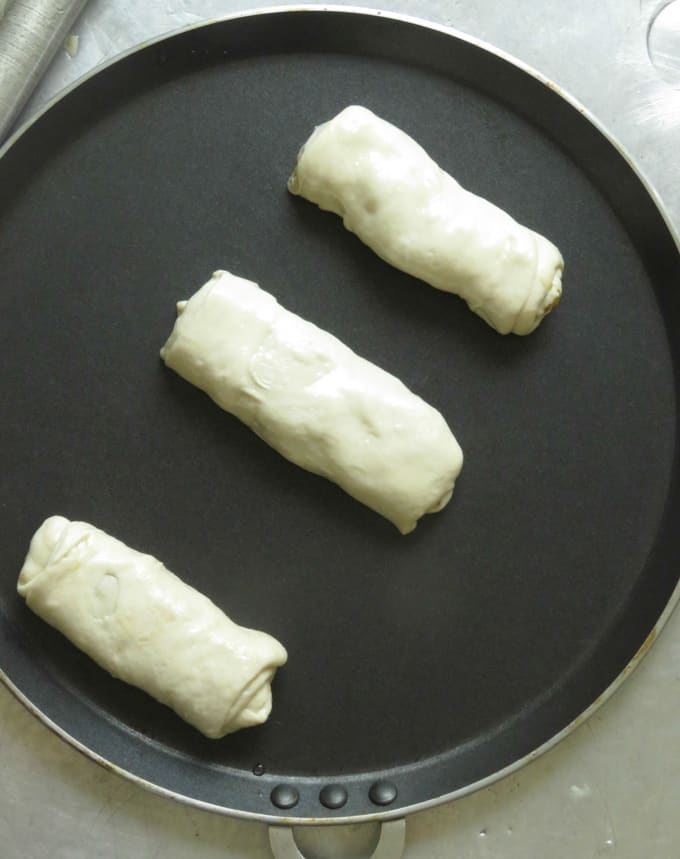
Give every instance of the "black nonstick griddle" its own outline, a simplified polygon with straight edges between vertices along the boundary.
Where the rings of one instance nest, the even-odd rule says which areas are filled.
[[[84,81],[16,136],[0,157],[0,534],[0,665],[11,688],[64,737],[116,769],[171,795],[221,811],[273,821],[314,822],[394,816],[471,790],[516,766],[566,732],[635,662],[672,606],[680,565],[676,395],[680,320],[680,265],[677,245],[651,193],[620,150],[582,111],[527,69],[460,35],[403,19],[354,11],[296,10],[247,15],[193,28],[134,52]],[[255,280],[282,302],[397,376],[445,415],[466,455],[452,503],[407,537],[331,484],[288,463],[201,393],[165,368],[157,355],[174,322],[176,301],[188,297],[219,267]],[[114,680],[27,609],[14,590],[31,535],[46,516],[56,513],[88,521],[156,557],[244,624],[269,631],[288,647],[289,663],[274,679],[274,710],[268,724],[213,742],[143,693]],[[352,102],[365,105],[414,136],[448,172],[560,246],[566,261],[563,302],[530,337],[499,336],[455,298],[391,269],[343,228],[340,219],[286,193],[286,179],[310,130]],[[346,790],[346,801],[330,809],[319,798],[328,785]]]

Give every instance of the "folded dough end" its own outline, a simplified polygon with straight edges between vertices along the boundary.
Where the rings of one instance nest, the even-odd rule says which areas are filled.
[[[215,714],[206,711],[200,714],[200,718],[196,720],[196,712],[190,717],[182,713],[179,714],[196,727],[209,739],[220,739],[229,734],[234,733],[244,728],[253,727],[263,724],[268,718],[272,709],[272,697],[271,684],[278,665],[264,670],[255,678],[241,694],[228,713],[220,718],[215,720]]]
[[[446,492],[441,498],[426,511],[427,514],[432,513],[439,512],[447,505],[451,498],[453,493],[453,486],[450,491]]]
[[[564,260],[558,249],[550,242],[537,234],[537,263],[533,289],[513,325],[512,333],[522,336],[533,332],[543,320],[560,302],[562,295],[562,279],[564,267]]]
[[[47,518],[34,534],[26,557],[17,582],[17,591],[21,596],[25,596],[32,582],[45,570],[54,551],[70,523],[65,517],[55,515]]]
[[[436,501],[422,513],[401,517],[395,516],[390,519],[396,526],[402,535],[406,535],[413,532],[416,528],[420,518],[423,515],[439,512],[448,504],[452,497],[455,486],[455,480],[458,476],[462,467],[463,461],[462,450],[458,466],[454,466],[454,472],[451,477],[451,481],[450,488],[445,491],[437,501]]]
[[[287,182],[287,187],[289,192],[294,195],[300,195],[300,184],[298,174],[297,165],[293,170]],[[301,149],[298,158],[303,154]]]
[[[562,295],[562,282],[563,266],[560,266],[555,272],[550,289],[546,295],[543,310],[543,317],[552,311],[560,302]]]
[[[245,702],[246,695],[242,696],[241,704],[242,708],[236,715],[236,717],[226,722],[222,729],[221,736],[248,727],[256,726],[264,723],[270,715],[272,707],[272,699],[271,684],[276,668],[269,670],[263,671],[250,686],[251,698]]]

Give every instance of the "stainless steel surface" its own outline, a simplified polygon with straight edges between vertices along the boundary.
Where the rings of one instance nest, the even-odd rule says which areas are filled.
[[[410,817],[406,857],[464,856],[469,857],[584,856],[675,859],[680,832],[673,799],[680,776],[680,734],[676,717],[680,700],[680,622],[676,615],[633,680],[581,728],[539,761],[475,795]],[[420,15],[461,29],[519,57],[572,93],[621,141],[658,191],[676,228],[680,221],[680,190],[675,179],[680,163],[680,92],[667,72],[675,60],[659,60],[673,41],[673,8],[662,2],[606,0],[597,6],[578,0],[568,5],[521,0],[510,8],[499,2],[391,2],[381,8]],[[215,818],[146,794],[76,756],[31,719],[2,689],[0,706],[4,727],[0,733],[0,759],[6,776],[0,789],[0,831],[7,832],[8,859],[25,855],[29,842],[35,856],[90,856],[95,848],[98,856],[183,855],[264,857],[269,853],[262,826]],[[24,114],[32,114],[61,88],[99,62],[140,41],[187,23],[245,8],[253,4],[220,2],[133,3],[129,0],[92,1],[77,25],[81,48],[75,58],[60,54]],[[357,839],[366,853],[366,828],[336,832],[328,853],[328,833],[299,832],[302,850],[346,856]],[[661,44],[653,26],[654,18],[665,23]],[[49,801],[58,790],[59,804]]]
[[[47,68],[85,4],[86,0],[13,0],[0,20],[0,142],[5,137],[13,122]]]

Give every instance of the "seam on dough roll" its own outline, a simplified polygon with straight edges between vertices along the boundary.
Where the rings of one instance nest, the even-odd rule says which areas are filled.
[[[204,391],[222,408],[232,413],[287,459],[340,485],[347,493],[393,522],[403,534],[412,531],[423,514],[440,510],[449,500],[463,462],[462,452],[441,414],[408,389],[397,378],[360,357],[331,334],[281,307],[274,297],[254,283],[220,270],[183,305],[171,334],[160,353],[166,365]]]
[[[420,145],[401,130],[362,107],[353,104],[324,124],[317,126],[298,154],[297,162],[288,182],[288,190],[342,217],[344,225],[385,261],[436,288],[462,296],[470,308],[501,333],[525,335],[533,331],[561,299],[564,261],[558,249],[546,238],[520,224],[494,204],[462,188],[456,180],[437,165]]]
[[[238,729],[265,722],[271,710],[271,680],[277,668],[285,663],[288,655],[282,645],[268,634],[237,625],[209,599],[174,575],[157,559],[137,551],[91,525],[54,516],[47,519],[35,533],[17,583],[18,593],[26,599],[28,607],[114,676],[147,692],[210,738],[219,738]]]

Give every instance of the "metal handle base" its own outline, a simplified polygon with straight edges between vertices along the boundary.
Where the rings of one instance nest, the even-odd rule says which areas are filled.
[[[370,859],[402,859],[405,841],[405,819],[400,818],[382,823],[379,839],[375,850]],[[269,833],[270,845],[274,859],[306,859],[297,846],[292,826],[269,826]]]

